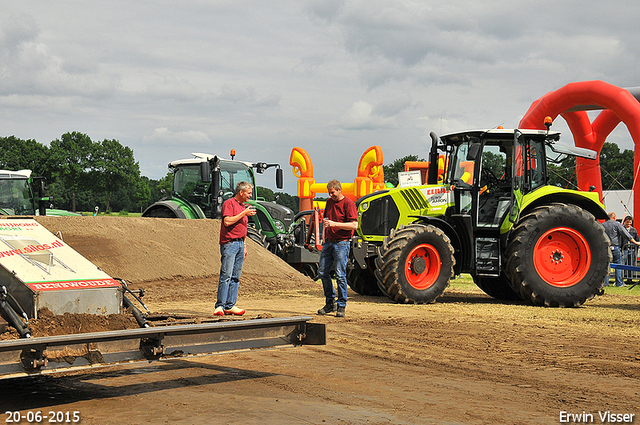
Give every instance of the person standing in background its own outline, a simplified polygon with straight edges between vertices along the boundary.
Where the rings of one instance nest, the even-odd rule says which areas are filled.
[[[621,247],[624,242],[625,238],[629,240],[636,245],[640,244],[634,239],[624,227],[623,225],[616,220],[616,213],[611,212],[608,219],[603,223],[604,230],[610,241],[610,248],[613,258],[612,262],[618,264],[622,264],[622,254]],[[625,286],[622,279],[622,269],[615,269],[615,283],[617,287]],[[604,286],[609,286],[608,279]]]
[[[627,240],[623,246],[623,258],[624,264],[632,266],[636,266],[637,252],[636,246],[632,244],[631,240]],[[623,225],[630,235],[636,240],[640,241],[637,230],[633,226],[633,216],[626,216],[623,221]],[[632,277],[635,272],[631,271],[625,271],[626,283],[628,284],[632,284]]]

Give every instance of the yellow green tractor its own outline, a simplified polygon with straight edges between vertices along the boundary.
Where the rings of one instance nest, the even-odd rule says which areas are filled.
[[[547,163],[560,161],[569,154],[595,160],[596,152],[559,143],[560,134],[551,130],[498,129],[470,131],[442,135],[439,139],[433,132],[426,185],[400,187],[374,193],[357,200],[359,220],[357,235],[353,237],[348,279],[351,288],[366,295],[381,292],[398,303],[430,303],[443,293],[451,278],[462,273],[469,273],[484,292],[495,298],[505,300],[521,299],[535,305],[552,306],[579,306],[599,292],[607,279],[611,257],[608,239],[599,220],[607,218],[597,192],[565,189],[548,184]],[[438,161],[445,166],[438,171]]]

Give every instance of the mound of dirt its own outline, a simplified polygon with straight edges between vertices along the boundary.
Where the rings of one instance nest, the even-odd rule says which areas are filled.
[[[220,265],[219,240],[220,220],[188,220],[153,218],[96,217],[79,216],[75,217],[36,217],[37,221],[51,232],[59,236],[64,242],[111,276],[121,278],[136,286],[149,282],[196,280],[210,280],[216,288]],[[248,238],[248,253],[241,280],[242,290],[253,294],[258,291],[278,290],[305,285],[315,286],[312,280],[299,273],[285,262]]]

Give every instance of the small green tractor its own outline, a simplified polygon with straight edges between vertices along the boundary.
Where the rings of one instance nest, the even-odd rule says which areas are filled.
[[[549,132],[549,122],[546,130],[496,129],[455,133],[437,137],[433,132],[426,185],[383,190],[360,198],[357,202],[359,221],[357,234],[353,239],[347,278],[351,288],[362,294],[382,293],[398,303],[430,303],[443,293],[451,278],[462,273],[469,273],[477,285],[488,295],[501,300],[524,300],[535,305],[552,306],[579,306],[600,292],[608,276],[610,259],[609,241],[599,220],[607,217],[597,193],[565,189],[548,184],[547,162],[556,162],[570,154],[594,160],[598,155],[594,151],[561,144],[559,132]],[[438,161],[445,166],[439,175]]]
[[[45,195],[46,189],[46,181],[44,177],[31,177],[32,171],[28,170],[11,171],[7,170],[0,170],[0,215],[5,216],[25,216],[46,215],[53,216],[80,215],[78,214],[59,209],[47,208],[47,204],[51,203],[51,198]],[[37,196],[34,195],[33,184],[37,189]]]
[[[173,161],[168,165],[173,174],[173,188],[171,193],[144,210],[141,217],[178,218],[189,219],[220,218],[222,203],[234,195],[236,184],[242,181],[250,182],[254,187],[253,198],[246,202],[256,208],[257,214],[250,219],[248,236],[305,274],[314,277],[317,272],[317,264],[319,260],[319,254],[307,251],[303,246],[305,234],[299,228],[305,224],[304,217],[306,213],[295,215],[291,209],[273,202],[268,202],[260,199],[255,183],[255,173],[263,174],[268,168],[276,167],[276,186],[281,189],[283,185],[283,173],[279,164],[270,164],[262,162],[254,163],[235,160],[233,150],[230,159],[224,159],[212,154],[193,153],[193,158]]]

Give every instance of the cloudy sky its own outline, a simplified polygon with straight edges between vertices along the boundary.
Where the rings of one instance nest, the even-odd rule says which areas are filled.
[[[21,1],[3,1],[0,13],[0,136],[12,135],[46,144],[71,131],[86,133],[95,141],[115,139],[132,148],[143,175],[157,180],[166,174],[169,161],[189,157],[191,152],[215,153],[226,157],[233,147],[239,160],[279,162],[285,171],[285,191],[295,194],[295,178],[288,160],[293,146],[303,147],[310,154],[318,183],[335,178],[352,183],[360,156],[371,145],[381,145],[386,163],[412,153],[427,158],[430,130],[439,134],[468,129],[516,126],[534,100],[573,81],[600,80],[622,87],[640,87],[639,33],[640,5],[636,0],[613,1],[475,0],[448,1],[369,0],[255,1],[234,0],[148,1]],[[627,130],[622,123],[609,138],[626,150],[634,147]],[[559,118],[553,128],[565,132],[564,142],[573,143],[565,123]],[[271,170],[257,184],[274,188],[274,174]]]

